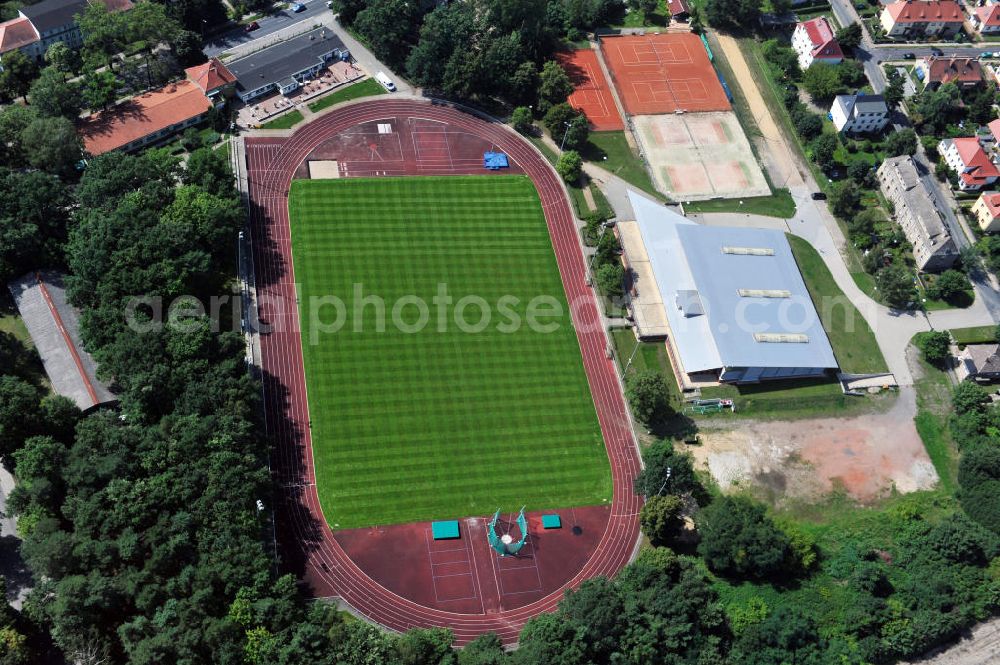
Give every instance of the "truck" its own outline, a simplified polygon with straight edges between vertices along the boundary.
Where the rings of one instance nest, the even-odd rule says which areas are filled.
[[[392,92],[396,92],[396,87],[390,78],[384,73],[384,72],[380,71],[376,73],[375,78],[387,91]]]

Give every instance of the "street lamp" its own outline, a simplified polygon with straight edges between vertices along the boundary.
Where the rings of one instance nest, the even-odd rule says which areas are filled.
[[[560,146],[560,152],[563,152],[564,145],[569,131],[573,128],[573,124],[580,118],[578,117],[573,120],[569,122],[563,122],[564,126],[568,129],[564,133]]]

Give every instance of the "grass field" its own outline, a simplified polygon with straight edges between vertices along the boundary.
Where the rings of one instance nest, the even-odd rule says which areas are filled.
[[[611,499],[610,469],[545,221],[532,183],[523,175],[294,181],[289,198],[295,277],[302,287],[303,344],[319,497],[328,523],[342,528],[489,514],[496,510],[556,508],[597,504]],[[543,332],[524,324],[508,332],[501,324],[511,319],[497,303],[506,295],[519,299],[508,308],[526,322],[529,302],[538,295],[555,299],[563,314],[543,321],[557,323],[555,332]],[[319,335],[320,326],[309,317],[311,297],[337,295],[347,303],[342,331]],[[481,296],[494,317],[480,332],[463,332],[454,320],[463,297]],[[415,328],[421,313],[412,302],[392,316],[403,296],[422,298],[430,312],[427,325],[418,332],[403,332],[393,319]],[[385,301],[385,331],[377,331],[377,305],[360,306],[354,295],[357,284]],[[443,319],[435,296],[443,283],[453,300]],[[481,319],[480,307],[466,307],[462,319],[472,325]],[[334,320],[329,310],[320,321]]]
[[[591,132],[587,145],[581,151],[582,156],[596,165],[613,173],[632,185],[661,200],[667,199],[656,189],[642,160],[632,151],[627,142],[623,131]]]
[[[887,365],[873,333],[865,319],[843,294],[818,252],[804,239],[788,234],[788,238],[792,251],[828,337],[841,370],[847,373],[876,373],[889,371]],[[837,303],[830,307],[824,307],[824,302]]]
[[[316,112],[336,104],[350,100],[370,96],[378,95],[386,93],[386,90],[374,79],[369,78],[332,93],[307,106],[311,111]]]
[[[305,116],[297,109],[289,112],[261,125],[260,129],[288,129],[294,126],[303,120]]]
[[[949,330],[954,339],[956,344],[963,345],[982,343],[991,343],[996,341],[996,334],[997,326],[991,325],[954,329]]]

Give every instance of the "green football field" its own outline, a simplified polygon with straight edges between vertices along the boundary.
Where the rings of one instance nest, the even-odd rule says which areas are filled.
[[[326,519],[333,527],[345,528],[492,514],[495,509],[551,509],[598,504],[611,499],[610,469],[546,225],[535,189],[527,177],[486,175],[293,181],[289,199],[295,279],[301,285],[300,314],[318,492]],[[558,307],[562,315],[534,318],[547,329],[527,325],[528,313],[549,312]],[[454,317],[464,297],[466,301],[459,326]],[[440,297],[443,284],[451,303]]]

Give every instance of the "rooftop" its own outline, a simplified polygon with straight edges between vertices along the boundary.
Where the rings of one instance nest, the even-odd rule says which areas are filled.
[[[651,268],[669,324],[674,344],[686,373],[716,370],[722,367],[836,368],[837,362],[783,232],[773,230],[698,225],[655,202],[630,192],[630,196]]]
[[[978,58],[968,57],[947,57],[930,56],[923,59],[927,71],[925,83],[946,83],[950,82],[967,83],[979,83],[982,79],[982,68]]]
[[[236,81],[236,77],[224,64],[215,58],[211,58],[205,63],[185,69],[186,76],[207,94],[212,91]]]
[[[77,313],[67,302],[61,274],[47,271],[39,273],[30,273],[8,285],[20,313],[36,347],[55,392],[72,400],[83,410],[117,400],[106,386],[96,378],[96,363],[84,349],[79,338]]]
[[[21,7],[19,13],[30,19],[35,28],[40,32],[44,32],[69,25],[75,22],[75,15],[84,13],[89,0],[42,0],[42,2]],[[129,0],[103,0],[108,9],[113,12],[131,9],[133,3]]]
[[[955,147],[964,166],[972,171],[962,173],[959,177],[971,184],[983,184],[986,179],[1000,176],[1000,172],[984,150],[978,138],[972,137],[962,137],[949,140]]]
[[[976,7],[974,11],[979,21],[980,26],[1000,26],[1000,4],[993,4],[993,5],[981,7]]]
[[[680,16],[691,13],[687,0],[667,0],[667,2],[671,16]]]
[[[79,130],[84,142],[85,149],[90,155],[95,156],[119,148],[151,134],[204,113],[213,105],[200,88],[190,81],[185,80],[173,83],[130,99],[104,111],[97,112],[82,120]]]
[[[29,20],[23,17],[0,23],[0,54],[23,47],[38,40],[39,36]]]
[[[888,108],[883,96],[879,95],[875,95],[853,94],[854,95],[838,95],[835,99],[835,104],[840,105],[844,109],[846,116],[850,117],[855,111],[858,113],[879,113],[884,114],[888,113]]]
[[[230,72],[234,75],[242,89],[249,91],[291,76],[316,64],[326,54],[339,49],[347,50],[342,41],[327,28],[321,27],[291,39],[279,43],[231,62],[227,66]]]
[[[921,178],[911,157],[906,155],[885,159],[880,169],[892,174],[902,185],[901,199],[911,215],[920,225],[925,243],[932,254],[936,253],[952,242],[950,234],[943,222],[926,184]]]
[[[987,192],[980,195],[989,212],[994,219],[1000,216],[1000,193],[994,192]]]
[[[942,22],[947,23],[964,22],[964,15],[957,2],[953,0],[903,0],[886,5],[885,9],[895,22],[910,23]]]
[[[813,57],[828,58],[836,58],[843,57],[842,49],[836,40],[834,31],[828,20],[822,16],[800,23],[813,47],[812,52]]]

